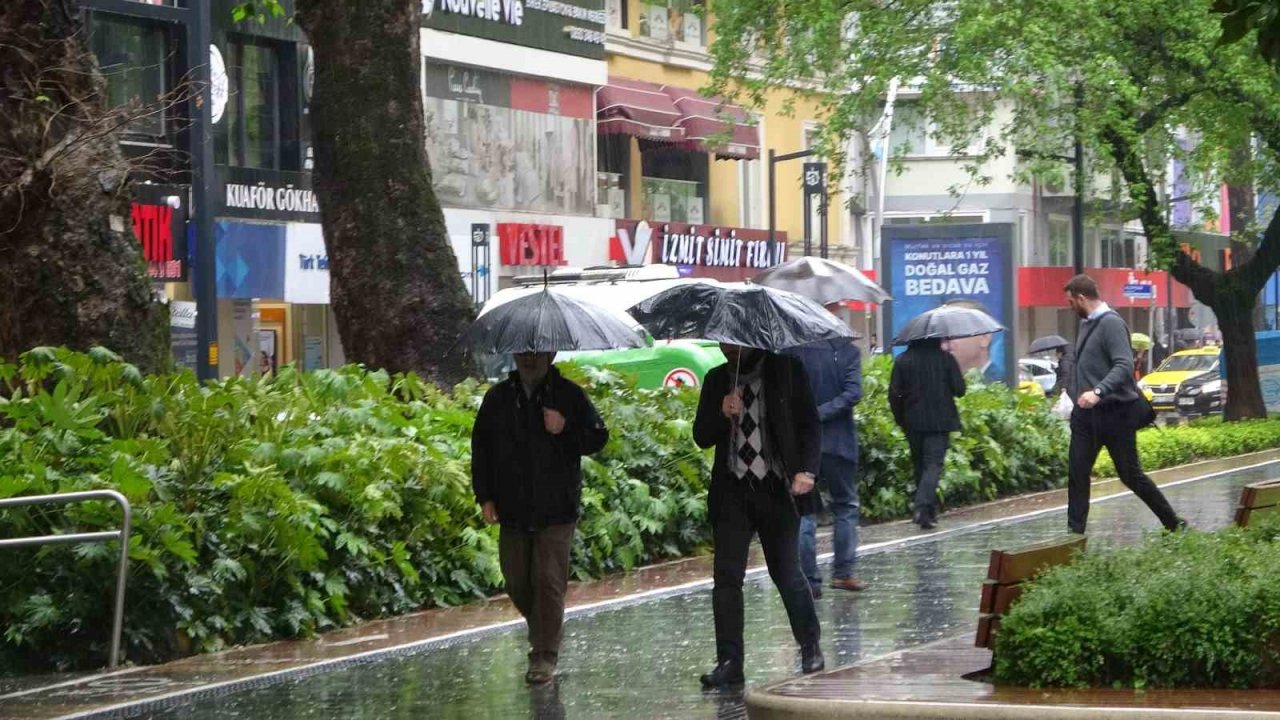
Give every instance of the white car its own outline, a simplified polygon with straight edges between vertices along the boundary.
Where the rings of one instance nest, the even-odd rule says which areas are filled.
[[[1050,392],[1056,383],[1056,375],[1057,361],[1040,358],[1022,358],[1018,361],[1020,369],[1028,373],[1035,382],[1040,385],[1046,394]]]

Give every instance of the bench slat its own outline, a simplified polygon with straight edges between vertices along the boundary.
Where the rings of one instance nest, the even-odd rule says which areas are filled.
[[[1280,504],[1280,482],[1271,481],[1264,483],[1256,483],[1246,486],[1242,492],[1241,505],[1245,507],[1256,508]]]
[[[1009,584],[1028,579],[1045,567],[1069,562],[1073,554],[1084,549],[1086,542],[1085,536],[1076,536],[1066,540],[1052,541],[1029,546],[1011,551],[993,551],[990,565],[988,578],[1000,584]]]

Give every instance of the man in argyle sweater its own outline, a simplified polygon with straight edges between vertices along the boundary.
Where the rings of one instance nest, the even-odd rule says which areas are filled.
[[[800,647],[802,670],[807,673],[823,670],[824,660],[819,646],[820,628],[808,582],[800,570],[798,555],[800,516],[818,509],[813,487],[821,456],[821,426],[807,378],[800,361],[759,350],[721,343],[727,363],[711,370],[704,381],[692,435],[701,448],[716,447],[708,500],[715,552],[713,602],[718,664],[700,679],[704,687],[724,687],[743,683],[743,584],[751,538],[758,533],[769,572],[784,602],[795,639]]]

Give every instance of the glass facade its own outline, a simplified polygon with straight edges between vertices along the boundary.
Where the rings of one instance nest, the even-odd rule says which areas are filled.
[[[107,100],[110,108],[126,108],[131,117],[126,130],[129,134],[161,137],[165,135],[165,112],[163,98],[167,90],[166,73],[167,40],[164,26],[120,16],[98,13],[93,16],[91,38],[92,49],[107,83]]]

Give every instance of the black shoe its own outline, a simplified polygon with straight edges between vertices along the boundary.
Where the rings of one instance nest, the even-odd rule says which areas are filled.
[[[1180,517],[1176,519],[1175,527],[1166,529],[1171,532],[1189,532],[1191,529],[1187,521],[1183,518]]]
[[[812,596],[814,600],[821,599],[823,594],[823,590],[821,584],[810,584],[810,588]]]
[[[931,514],[925,511],[917,511],[913,517],[913,522],[919,526],[922,530],[930,530],[935,528],[936,524],[931,516]]]
[[[802,646],[801,651],[801,662],[802,672],[806,674],[814,673],[824,670],[825,666],[825,662],[824,657],[818,645],[815,643],[810,645]]]
[[[703,688],[707,689],[727,687],[744,684],[744,677],[742,668],[740,663],[730,660],[719,662],[711,672],[701,675],[700,680]]]

